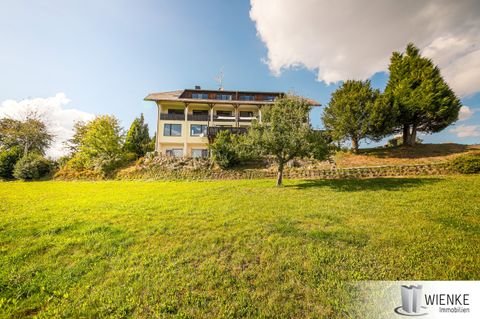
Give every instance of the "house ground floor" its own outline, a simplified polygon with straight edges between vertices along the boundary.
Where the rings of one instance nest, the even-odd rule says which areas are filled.
[[[181,157],[204,158],[209,156],[208,143],[160,143],[157,152],[158,152],[167,156]]]

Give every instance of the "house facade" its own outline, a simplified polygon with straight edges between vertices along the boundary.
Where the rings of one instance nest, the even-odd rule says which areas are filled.
[[[281,92],[232,91],[220,90],[205,90],[197,87],[193,89],[187,89],[167,92],[153,93],[148,95],[144,100],[156,102],[157,108],[157,131],[155,149],[159,154],[180,157],[208,157],[208,145],[220,131],[227,130],[233,133],[244,133],[251,125],[253,121],[262,121],[262,107],[274,103],[275,99],[285,94]]]

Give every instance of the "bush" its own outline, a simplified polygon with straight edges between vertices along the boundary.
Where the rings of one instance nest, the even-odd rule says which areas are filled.
[[[230,168],[240,163],[240,157],[238,153],[237,148],[236,137],[228,131],[220,131],[216,136],[214,142],[210,146],[210,153],[211,151],[213,161],[219,166],[224,169]]]
[[[50,173],[52,168],[52,163],[48,160],[38,154],[30,153],[19,160],[15,165],[13,173],[13,176],[18,179],[25,180],[35,180],[44,177]]]
[[[477,154],[468,154],[460,156],[452,160],[451,165],[452,169],[457,172],[463,174],[473,174],[480,173],[480,153],[475,153]]]
[[[59,180],[104,180],[104,175],[100,172],[95,171],[87,169],[80,170],[72,168],[67,165],[65,165],[58,170],[54,175],[54,179]]]
[[[16,163],[19,159],[21,156],[21,152],[19,148],[17,147],[12,147],[12,148],[5,150],[1,151],[0,154],[0,178],[5,179],[12,179],[13,177],[13,171]]]

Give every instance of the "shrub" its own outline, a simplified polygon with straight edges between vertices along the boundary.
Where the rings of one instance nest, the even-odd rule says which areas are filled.
[[[466,174],[473,174],[480,173],[480,153],[475,153],[477,154],[468,154],[460,156],[452,160],[451,165],[452,169],[457,172],[459,173]]]
[[[16,163],[19,159],[21,157],[21,153],[20,148],[16,147],[12,147],[12,148],[4,150],[0,152],[0,178],[5,179],[12,179],[13,177],[13,171]]]
[[[52,168],[52,163],[40,155],[35,153],[31,153],[18,160],[14,167],[13,176],[18,179],[25,180],[35,180],[44,177],[50,173]]]
[[[54,175],[54,179],[59,180],[100,180],[104,179],[104,175],[100,172],[95,171],[87,169],[75,169],[70,167],[67,165],[60,168]]]
[[[213,161],[219,166],[224,169],[233,167],[233,166],[237,165],[240,161],[239,155],[237,151],[237,144],[235,140],[235,136],[228,131],[220,131],[216,136],[214,142],[210,146],[210,153],[211,151]]]

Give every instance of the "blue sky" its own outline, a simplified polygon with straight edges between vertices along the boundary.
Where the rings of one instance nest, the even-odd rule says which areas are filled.
[[[327,85],[319,75],[322,67],[309,64],[308,59],[298,58],[299,62],[283,65],[278,75],[271,57],[275,43],[257,29],[261,22],[250,17],[251,2],[247,1],[158,1],[138,0],[76,1],[54,0],[43,1],[3,0],[0,4],[0,101],[53,97],[62,91],[70,101],[61,107],[96,114],[112,113],[121,120],[124,127],[128,127],[135,116],[143,111],[152,130],[155,126],[155,105],[142,99],[150,92],[166,91],[200,85],[205,88],[216,88],[215,77],[223,68],[225,89],[292,91],[318,100],[323,104],[328,103],[331,92],[338,87],[338,82]],[[461,99],[474,114],[460,124],[477,127],[480,123],[480,94],[474,92]],[[480,136],[459,137],[447,128],[444,132],[425,137],[426,142],[442,142],[479,143]],[[380,70],[372,76],[373,86],[383,89],[387,78],[385,73]],[[320,126],[320,113],[318,109],[313,115],[314,126]]]

